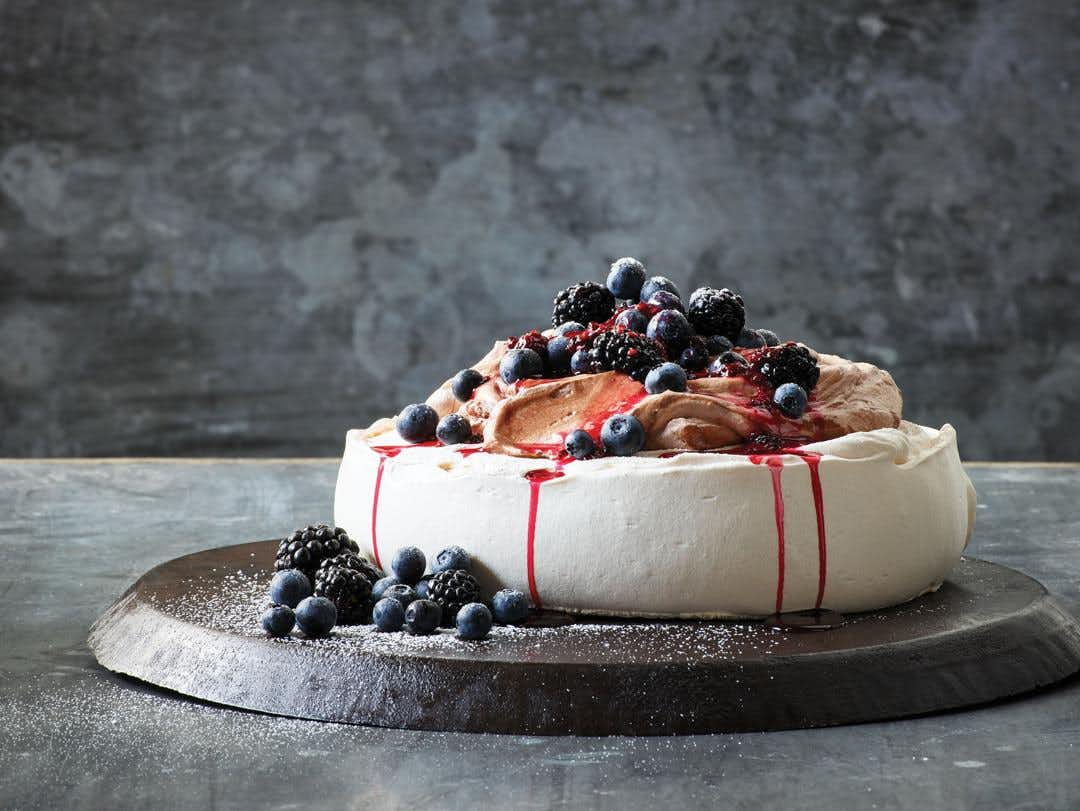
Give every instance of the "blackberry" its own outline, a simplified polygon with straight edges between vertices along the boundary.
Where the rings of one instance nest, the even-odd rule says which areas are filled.
[[[323,561],[343,553],[358,554],[359,548],[340,527],[330,527],[324,524],[319,524],[296,530],[279,542],[274,568],[278,571],[296,569],[308,576],[309,580],[314,580],[315,572]]]
[[[316,575],[314,591],[316,596],[325,597],[335,604],[337,611],[337,620],[339,624],[358,624],[368,621],[371,610],[372,584],[362,567],[361,558],[351,554],[343,554],[323,561]]]
[[[742,297],[728,289],[700,288],[692,296],[687,318],[699,334],[706,336],[721,335],[734,342],[739,336],[745,324],[745,309]]]
[[[567,321],[574,321],[587,325],[591,323],[602,323],[611,318],[615,311],[616,303],[614,295],[604,286],[591,282],[580,282],[561,291],[555,296],[552,320],[552,326],[557,327]]]
[[[428,588],[429,598],[442,608],[442,621],[444,625],[451,626],[455,623],[457,612],[462,606],[479,600],[479,587],[475,578],[464,569],[454,569],[435,573],[430,580]]]
[[[598,334],[594,337],[590,354],[595,365],[602,370],[614,370],[628,375],[639,382],[643,382],[649,371],[667,359],[664,350],[656,341],[634,332],[626,331],[612,331]]]
[[[795,383],[807,393],[811,392],[819,379],[820,371],[808,348],[791,342],[776,347],[769,347],[761,351],[753,364],[753,368],[765,378],[774,389],[785,383]]]

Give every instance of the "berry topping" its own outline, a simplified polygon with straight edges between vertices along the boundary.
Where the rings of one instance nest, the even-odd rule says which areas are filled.
[[[472,560],[470,554],[462,547],[456,545],[452,545],[439,552],[436,556],[433,566],[433,573],[437,573],[455,569],[468,571],[471,567]]]
[[[773,387],[778,387],[785,383],[796,383],[807,393],[811,392],[819,379],[820,371],[808,348],[789,342],[778,347],[769,347],[759,354],[753,366]]]
[[[418,598],[415,591],[410,585],[402,583],[399,583],[388,586],[382,593],[382,599],[390,598],[396,600],[406,607]]]
[[[722,353],[708,366],[709,375],[733,377],[746,374],[750,368],[749,362],[740,354],[731,350]]]
[[[697,289],[691,297],[688,315],[689,320],[699,334],[707,336],[721,335],[733,342],[738,337],[745,324],[745,308],[741,296],[726,288],[718,289],[705,287]]]
[[[645,439],[645,431],[639,420],[631,414],[618,414],[607,419],[601,429],[601,440],[607,453],[617,456],[630,456],[638,452],[644,447]]]
[[[761,348],[766,345],[764,337],[756,330],[744,327],[735,341],[735,345],[740,348]]]
[[[575,459],[580,460],[586,459],[596,453],[596,446],[592,437],[585,430],[577,429],[568,434],[564,443],[564,447],[567,453]]]
[[[466,603],[474,602],[479,599],[479,586],[473,575],[463,569],[455,569],[437,572],[429,581],[429,598],[442,608],[442,621],[447,625],[453,625],[458,611]]]
[[[357,556],[350,554],[343,554],[331,559],[323,561],[316,575],[314,593],[318,596],[327,598],[335,605],[339,624],[356,624],[367,621],[371,608],[372,585],[365,573]]]
[[[406,546],[397,550],[391,565],[391,570],[401,583],[412,586],[419,582],[424,573],[426,566],[426,559],[424,553],[416,546]]]
[[[451,389],[456,399],[462,402],[466,402],[470,400],[474,392],[485,380],[484,376],[475,369],[468,368],[460,371],[454,376],[451,385]]]
[[[653,294],[661,290],[669,292],[680,298],[681,295],[676,285],[668,278],[661,276],[654,276],[647,279],[642,286],[639,296],[639,301],[646,302],[651,298]]]
[[[559,325],[556,329],[556,336],[566,336],[573,333],[585,331],[586,327],[582,324],[575,321],[568,321]]]
[[[511,345],[511,349],[529,349],[533,351],[543,360],[547,355],[548,339],[536,330],[532,330],[513,341]]]
[[[709,353],[704,339],[699,336],[695,336],[691,338],[690,345],[680,353],[678,364],[688,371],[699,371],[707,366],[709,359]]]
[[[635,307],[631,307],[620,312],[615,319],[614,323],[616,327],[621,327],[634,332],[645,334],[648,324],[649,319],[643,312]]]
[[[792,419],[799,419],[805,412],[808,399],[806,392],[798,385],[794,383],[784,383],[776,388],[773,397],[773,401],[783,415]]]
[[[777,346],[781,344],[781,341],[776,333],[771,330],[765,329],[758,329],[757,331],[765,342],[766,346]]]
[[[611,266],[606,282],[606,286],[617,298],[627,300],[638,300],[643,285],[646,279],[646,271],[644,265],[636,259],[629,257],[624,257],[615,261]]]
[[[650,338],[634,332],[621,331],[601,332],[593,339],[591,355],[594,364],[601,370],[613,370],[627,374],[639,382],[643,382],[649,370],[665,360],[662,347]]]
[[[593,357],[589,351],[584,349],[579,349],[571,356],[570,363],[570,369],[573,374],[586,374],[593,373],[596,369]]]
[[[467,443],[472,440],[472,428],[468,418],[456,412],[445,415],[439,422],[436,429],[436,436],[443,445],[451,445]]]
[[[494,594],[492,601],[492,606],[495,618],[502,624],[515,624],[525,619],[529,611],[529,603],[527,597],[521,591],[510,589],[502,589]]]
[[[314,580],[315,572],[323,560],[348,552],[358,555],[359,549],[356,543],[352,541],[344,530],[338,527],[332,528],[324,524],[319,524],[296,530],[280,542],[275,556],[275,570],[280,571],[294,569],[301,571],[310,581]]]
[[[395,424],[398,434],[405,440],[412,443],[417,443],[429,441],[435,438],[435,433],[439,418],[437,413],[430,405],[420,403],[408,405],[402,411]]]
[[[410,603],[405,612],[405,629],[411,635],[427,635],[436,631],[441,621],[441,611],[439,605],[432,600],[420,599]]]
[[[557,335],[549,340],[547,347],[548,365],[549,374],[554,377],[563,376],[569,372],[571,359],[576,343],[569,337]]]
[[[295,615],[293,609],[286,605],[275,604],[267,608],[260,618],[260,623],[263,629],[272,637],[283,637],[288,635],[292,630],[295,624]]]
[[[374,606],[372,616],[376,629],[381,632],[391,632],[400,631],[405,619],[405,609],[397,599],[385,598],[378,601]]]
[[[659,290],[650,297],[646,303],[650,306],[658,310],[673,309],[685,314],[685,308],[679,296],[666,290]]]
[[[505,354],[500,363],[499,372],[504,383],[511,384],[521,379],[542,377],[544,369],[542,357],[533,350],[529,349],[511,349]]]
[[[693,331],[686,317],[679,310],[667,309],[659,312],[650,320],[647,330],[647,336],[663,344],[670,357],[677,357],[689,344]]]
[[[726,351],[733,349],[734,344],[726,337],[722,335],[713,335],[705,338],[706,349],[709,355],[713,356],[721,354]]]
[[[304,635],[311,638],[326,637],[337,623],[337,611],[333,602],[323,596],[313,596],[305,599],[298,605],[295,611],[296,624]]]
[[[493,625],[492,613],[484,604],[477,602],[471,602],[461,607],[456,616],[457,637],[464,640],[481,640],[487,637]]]
[[[304,599],[312,594],[312,585],[308,577],[297,569],[287,569],[276,572],[271,581],[269,591],[269,596],[272,603],[294,608]]]
[[[580,282],[561,291],[555,296],[552,320],[552,327],[557,326],[567,321],[574,321],[585,324],[606,322],[615,312],[615,296],[607,288],[593,282]]]
[[[665,362],[650,371],[645,380],[646,391],[650,394],[658,394],[668,391],[684,392],[687,388],[687,378],[685,370],[675,363]]]

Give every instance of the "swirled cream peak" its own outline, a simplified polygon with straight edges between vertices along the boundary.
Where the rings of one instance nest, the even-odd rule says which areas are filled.
[[[631,413],[640,420],[646,431],[646,450],[709,450],[737,444],[756,434],[769,434],[807,441],[827,440],[854,432],[897,427],[901,421],[902,397],[889,373],[870,364],[853,362],[834,355],[817,354],[821,374],[802,419],[784,419],[766,404],[766,392],[742,377],[705,377],[689,380],[687,391],[648,395],[640,383],[621,373],[607,372],[506,385],[498,377],[498,365],[508,346],[500,341],[473,367],[487,378],[465,405],[455,400],[448,381],[427,399],[441,416],[457,410],[469,418],[475,431],[483,434],[485,450],[517,456],[528,456],[557,450],[568,433],[581,427],[595,435],[603,421],[615,413]]]

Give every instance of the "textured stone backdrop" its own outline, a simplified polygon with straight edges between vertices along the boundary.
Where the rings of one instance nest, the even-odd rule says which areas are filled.
[[[336,454],[344,431],[416,400],[503,335],[546,322],[554,290],[580,278],[601,279],[610,258],[632,253],[688,289],[710,281],[743,291],[752,322],[825,349],[888,366],[904,390],[910,419],[957,425],[966,458],[1080,459],[1076,416],[1080,386],[1080,102],[1080,4],[1069,2],[520,2],[128,2],[58,3],[0,0],[0,455]]]

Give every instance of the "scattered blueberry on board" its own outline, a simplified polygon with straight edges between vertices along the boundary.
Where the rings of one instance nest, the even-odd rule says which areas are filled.
[[[484,604],[476,602],[466,604],[460,608],[457,614],[455,623],[458,637],[465,640],[481,640],[487,637],[493,625],[492,613]]]
[[[301,601],[295,611],[296,624],[301,632],[309,638],[319,638],[327,636],[337,623],[337,610],[332,601],[324,597],[312,596]]]
[[[313,591],[311,582],[305,574],[295,569],[288,569],[276,572],[270,583],[269,596],[272,603],[294,609],[304,599],[312,595]]]
[[[392,598],[384,598],[376,602],[373,608],[373,622],[377,630],[381,632],[395,632],[401,630],[405,620],[405,608],[400,601]]]
[[[406,441],[416,443],[429,441],[434,439],[439,419],[437,412],[430,406],[426,404],[411,404],[404,408],[396,421],[395,426],[398,433]]]
[[[465,549],[457,545],[451,545],[442,550],[436,555],[432,568],[432,574],[455,569],[469,570],[472,562],[471,557]]]
[[[438,629],[443,615],[439,605],[435,601],[424,599],[419,599],[411,602],[405,610],[405,629],[411,635],[425,635],[433,633]]]
[[[414,546],[408,546],[397,549],[391,564],[391,570],[400,582],[411,586],[419,582],[425,571],[427,563],[423,551]]]
[[[505,624],[515,624],[525,619],[529,611],[529,602],[525,594],[520,591],[512,589],[502,589],[494,594],[492,601],[492,606],[495,619],[499,622]]]
[[[271,637],[284,637],[290,634],[295,624],[296,620],[292,607],[275,604],[268,607],[261,616],[260,621],[262,627]]]

